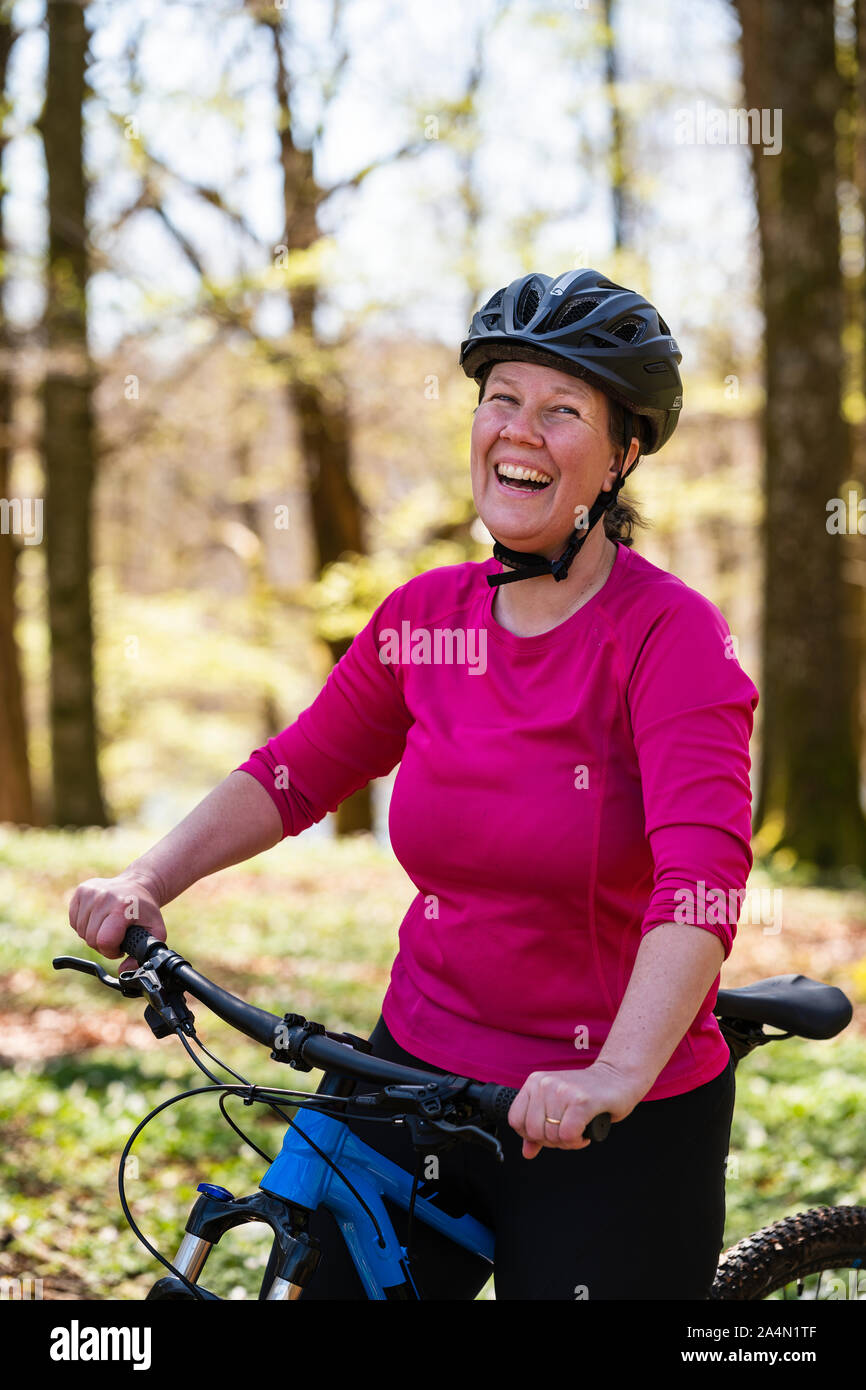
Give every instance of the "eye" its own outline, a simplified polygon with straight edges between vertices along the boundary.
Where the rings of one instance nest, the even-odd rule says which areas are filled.
[[[487,399],[491,401],[500,399],[508,401],[515,402],[515,398],[505,393],[492,393]],[[564,405],[553,408],[557,410],[565,410],[579,418],[579,411],[572,407]]]

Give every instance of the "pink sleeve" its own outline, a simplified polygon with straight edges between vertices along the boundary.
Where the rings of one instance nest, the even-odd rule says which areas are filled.
[[[381,663],[376,638],[382,612],[394,597],[393,593],[379,606],[332,671],[315,701],[289,726],[251,754],[250,758],[235,769],[250,773],[261,783],[280,811],[284,837],[298,834],[371,780],[386,775],[400,760],[411,721],[393,666]]]
[[[681,921],[703,927],[721,938],[726,959],[732,946],[748,874],[752,865],[749,742],[759,693],[737,661],[727,623],[718,609],[693,589],[677,594],[675,603],[653,622],[627,680],[627,700],[641,775],[646,832],[654,857],[654,888],[641,928],[642,936],[662,923]]]

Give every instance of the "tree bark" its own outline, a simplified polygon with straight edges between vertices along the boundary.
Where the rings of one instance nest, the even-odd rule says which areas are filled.
[[[837,496],[850,472],[848,434],[841,411],[843,290],[840,270],[835,121],[844,96],[835,61],[833,7],[822,0],[803,0],[794,16],[785,0],[736,0],[743,32],[743,73],[747,108],[783,113],[781,152],[767,155],[759,142],[751,145],[759,219],[765,335],[766,406],[763,419],[766,511],[763,532],[765,595],[762,635],[763,754],[755,829],[765,829],[772,848],[786,848],[821,869],[866,864],[866,828],[859,800],[859,730],[855,712],[856,639],[844,617],[849,609],[843,578],[843,537],[828,532],[828,500]]]
[[[92,499],[95,477],[95,448],[92,401],[95,374],[88,349],[86,295],[89,270],[86,225],[86,191],[82,144],[83,105],[88,34],[84,19],[86,4],[49,3],[47,7],[48,49],[45,103],[37,125],[44,141],[48,189],[48,255],[46,307],[42,324],[47,363],[43,384],[43,442],[46,484],[45,533],[51,651],[50,720],[53,763],[54,823],[77,826],[108,824],[98,772],[93,670],[93,638],[90,594]]]
[[[626,144],[624,120],[619,91],[619,57],[614,12],[614,0],[604,0],[604,36],[603,40],[607,97],[610,113],[611,133],[608,159],[613,218],[614,252],[617,253],[628,247],[631,239],[631,219],[627,196],[628,188],[626,169]]]
[[[351,429],[347,390],[333,349],[319,340],[315,318],[320,286],[314,282],[288,288],[296,347],[288,388],[291,404],[297,423],[310,507],[317,573],[346,554],[365,554],[361,503],[352,479]],[[312,149],[300,146],[294,138],[289,75],[283,58],[281,28],[271,15],[259,20],[269,26],[273,35],[285,217],[284,243],[288,255],[311,248],[321,238],[317,210],[329,191],[317,182]],[[341,803],[336,814],[336,833],[340,835],[373,829],[371,790],[366,785]],[[335,664],[350,646],[351,638],[327,642]]]
[[[17,614],[15,592],[19,544],[10,523],[7,531],[0,530],[0,821],[31,825],[34,819],[32,789],[28,756],[26,719],[18,647],[14,636]],[[11,368],[12,345],[3,300],[6,283],[8,260],[4,219],[5,207],[0,195],[0,254],[3,268],[0,276],[0,432],[0,498],[10,501],[13,390]],[[10,14],[5,8],[0,15],[0,95],[5,100],[8,61],[15,38]],[[8,135],[0,126],[0,172]]]

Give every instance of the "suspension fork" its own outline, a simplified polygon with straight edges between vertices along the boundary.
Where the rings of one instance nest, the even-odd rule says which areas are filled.
[[[256,1220],[268,1225],[275,1235],[269,1265],[271,1276],[266,1288],[264,1282],[260,1297],[269,1300],[293,1300],[298,1298],[315,1271],[319,1258],[318,1242],[306,1232],[308,1210],[261,1191],[243,1198],[235,1198],[224,1189],[208,1184],[199,1184],[201,1195],[192,1209],[174,1263],[176,1270],[193,1284],[197,1283],[211,1250],[225,1232],[240,1224]]]

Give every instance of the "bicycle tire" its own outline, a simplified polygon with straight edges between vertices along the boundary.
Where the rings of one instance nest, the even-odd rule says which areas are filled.
[[[709,1297],[717,1301],[754,1301],[767,1299],[773,1294],[812,1275],[842,1270],[858,1272],[854,1281],[855,1297],[866,1299],[866,1272],[860,1279],[860,1271],[866,1271],[866,1206],[823,1206],[798,1213],[770,1225],[743,1239],[722,1256]],[[802,1296],[802,1286],[796,1296]]]

